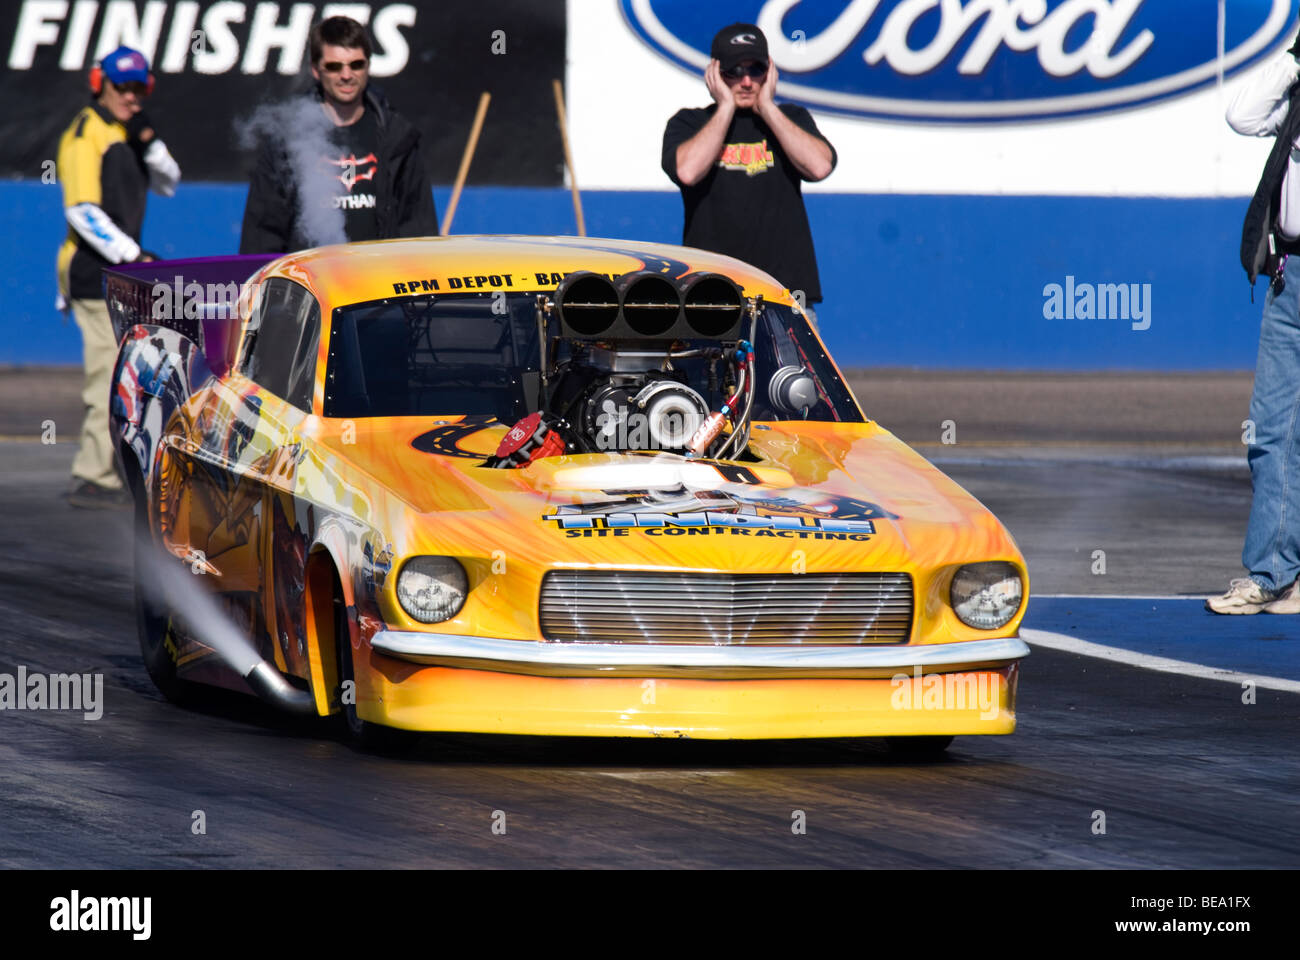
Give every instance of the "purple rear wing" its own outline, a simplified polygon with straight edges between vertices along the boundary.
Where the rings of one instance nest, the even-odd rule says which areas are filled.
[[[203,352],[212,371],[223,376],[233,361],[232,353],[238,338],[237,304],[243,285],[250,277],[281,254],[254,254],[150,261],[118,265],[103,272],[105,298],[119,343],[129,329],[138,324],[166,327],[175,330],[194,342]]]

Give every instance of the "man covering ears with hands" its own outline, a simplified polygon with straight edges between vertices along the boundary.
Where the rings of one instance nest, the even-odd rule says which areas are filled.
[[[153,258],[139,247],[148,190],[172,197],[182,173],[142,110],[154,82],[144,55],[123,45],[105,56],[90,74],[91,103],[81,109],[61,137],[55,167],[63,192],[67,234],[57,258],[61,310],[70,306],[82,335],[85,375],[83,395],[86,411],[78,452],[72,466],[73,486],[67,500],[77,507],[115,506],[127,502],[114,466],[108,431],[109,383],[118,345],[103,296],[102,270],[109,265]]]
[[[822,298],[811,234],[801,192],[802,181],[819,181],[831,174],[838,160],[834,149],[818,130],[808,110],[791,104],[775,105],[773,98],[779,72],[770,60],[765,35],[755,25],[737,23],[722,29],[714,38],[704,80],[715,104],[706,108],[681,110],[668,121],[663,140],[662,167],[681,191],[685,208],[683,244],[736,257],[769,272],[792,292],[802,291],[804,303],[809,309]]]

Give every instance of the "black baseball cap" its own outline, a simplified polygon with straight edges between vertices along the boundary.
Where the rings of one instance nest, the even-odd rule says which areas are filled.
[[[765,63],[770,62],[767,43],[764,33],[755,25],[746,23],[736,23],[723,28],[717,33],[712,41],[711,58],[719,60],[721,70],[726,71],[743,62],[749,60]]]

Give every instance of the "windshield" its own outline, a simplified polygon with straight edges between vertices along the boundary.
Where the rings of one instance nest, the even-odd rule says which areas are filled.
[[[344,418],[457,415],[488,415],[510,425],[537,409],[540,383],[540,356],[534,294],[483,293],[390,299],[338,308],[333,313],[329,345],[324,416]],[[798,420],[861,422],[862,418],[847,389],[803,320],[787,306],[767,304],[754,335],[758,378],[753,414],[755,420]],[[768,386],[775,373],[793,367],[807,373],[815,387],[815,398],[795,413],[786,412],[773,403]],[[679,375],[712,404],[718,399],[716,377],[711,384],[707,363],[674,360]],[[561,366],[569,360],[567,345],[562,345],[554,360]],[[647,358],[646,369],[660,367],[662,357]]]
[[[539,367],[534,298],[526,295],[500,297],[484,294],[386,300],[335,309],[327,368],[325,416],[352,418],[442,415],[489,415],[510,424],[529,413],[524,380],[535,385]]]

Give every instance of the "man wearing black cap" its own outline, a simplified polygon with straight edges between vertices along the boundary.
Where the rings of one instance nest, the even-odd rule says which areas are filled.
[[[809,307],[822,299],[811,234],[801,192],[801,180],[818,181],[830,175],[837,161],[835,150],[818,130],[808,110],[791,104],[775,105],[772,98],[778,79],[777,67],[770,62],[765,36],[755,25],[735,23],[716,34],[704,78],[715,104],[706,108],[681,110],[669,121],[664,134],[662,168],[681,189],[685,210],[683,244],[736,257],[768,271]]]

